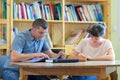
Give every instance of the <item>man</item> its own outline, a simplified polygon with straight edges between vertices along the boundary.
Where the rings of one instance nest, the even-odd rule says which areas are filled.
[[[13,43],[11,49],[10,57],[5,64],[5,69],[3,73],[3,79],[6,80],[18,80],[19,78],[19,68],[14,66],[10,66],[10,61],[24,61],[29,60],[35,58],[50,58],[54,57],[61,56],[61,58],[65,58],[66,55],[62,52],[61,51],[57,54],[53,53],[47,43],[45,38],[45,34],[47,31],[48,26],[47,22],[43,19],[37,19],[33,22],[32,27],[32,28],[21,33],[17,35],[13,41]],[[50,80],[45,76],[30,76],[29,75],[28,80]]]

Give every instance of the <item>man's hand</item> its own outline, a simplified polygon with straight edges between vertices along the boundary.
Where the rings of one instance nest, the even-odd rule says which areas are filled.
[[[40,57],[45,58],[49,58],[49,56],[47,54],[43,53],[35,53],[34,56],[35,54],[35,58],[42,58]]]

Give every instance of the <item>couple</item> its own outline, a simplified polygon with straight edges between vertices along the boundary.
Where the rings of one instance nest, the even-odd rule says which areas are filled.
[[[44,57],[45,58],[50,58],[54,57],[61,56],[61,58],[65,58],[66,56],[66,54],[65,53],[61,51],[56,54],[51,50],[47,43],[45,38],[45,34],[47,31],[48,26],[47,22],[43,19],[36,19],[33,23],[31,29],[29,29],[23,32],[18,34],[14,39],[12,44],[10,56],[6,63],[5,62],[4,68],[5,68],[3,72],[3,80],[18,80],[19,78],[19,68],[14,66],[10,66],[10,61],[25,61],[34,58]],[[75,49],[70,55],[68,58],[72,59],[75,58],[79,59],[83,58],[89,60],[114,60],[115,58],[115,57],[111,42],[108,40],[103,38],[103,37],[105,34],[105,30],[106,26],[103,24],[94,24],[92,28],[89,30],[90,36],[91,34],[90,38],[83,39],[78,45]],[[45,76],[36,76],[30,75],[29,77],[28,75],[28,80],[49,80],[49,78]],[[73,76],[71,79],[74,80],[82,80],[80,79],[86,76]],[[94,76],[87,76],[89,79],[81,79],[83,80],[94,80],[97,78]]]

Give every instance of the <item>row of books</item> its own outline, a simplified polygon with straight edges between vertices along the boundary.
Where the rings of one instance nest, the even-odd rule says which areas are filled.
[[[69,4],[65,6],[65,20],[68,21],[79,21],[77,20],[82,21],[103,21],[104,17],[103,19],[103,13],[101,7],[101,5],[99,4],[89,4],[91,5],[87,4],[82,4],[78,6],[75,6],[74,8],[74,4]]]
[[[55,7],[54,11],[53,13],[53,8],[51,3],[45,4],[44,5],[42,1],[36,1],[32,3],[30,3],[28,4],[23,2],[18,4],[14,2],[13,5],[13,15],[14,19],[33,19],[42,18],[48,20],[55,20],[53,19],[61,20],[62,18],[62,6],[61,5],[63,4],[59,3],[58,3],[54,5]],[[54,16],[54,13],[58,13],[56,14]]]
[[[5,18],[6,20],[7,16],[7,7],[6,0],[0,0],[0,3],[2,3],[2,10],[3,18]]]
[[[86,31],[81,29],[79,30],[74,30],[66,39],[65,43],[69,45],[75,45],[80,44],[78,43],[82,40],[80,39],[87,38],[91,35]]]
[[[43,2],[41,1],[36,1],[32,3],[30,3],[28,4],[23,2],[18,4],[17,5],[14,1],[13,6],[13,8],[14,12],[13,10],[14,19],[33,19],[42,18],[46,20],[62,20],[62,4],[60,3],[53,4],[49,3],[47,4],[43,4]],[[65,7],[65,15],[64,17],[66,21],[103,21],[104,17],[103,19],[103,14],[102,9],[100,4],[83,4],[76,6],[73,5],[75,4],[66,4]]]
[[[52,48],[53,48],[53,44],[50,36],[49,33],[46,33],[46,41],[47,41],[49,46]],[[17,27],[14,27],[13,30],[13,39],[19,32],[20,34],[20,32]]]

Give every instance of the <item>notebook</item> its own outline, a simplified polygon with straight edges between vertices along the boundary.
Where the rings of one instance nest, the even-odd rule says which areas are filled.
[[[79,62],[79,59],[61,59],[51,58],[47,59],[49,58],[33,58],[33,59],[25,61],[23,62],[32,62],[30,63],[40,62],[53,63],[68,63]]]
[[[52,59],[54,60],[50,59],[46,59],[45,62],[50,63],[68,63],[79,62],[79,59]]]

